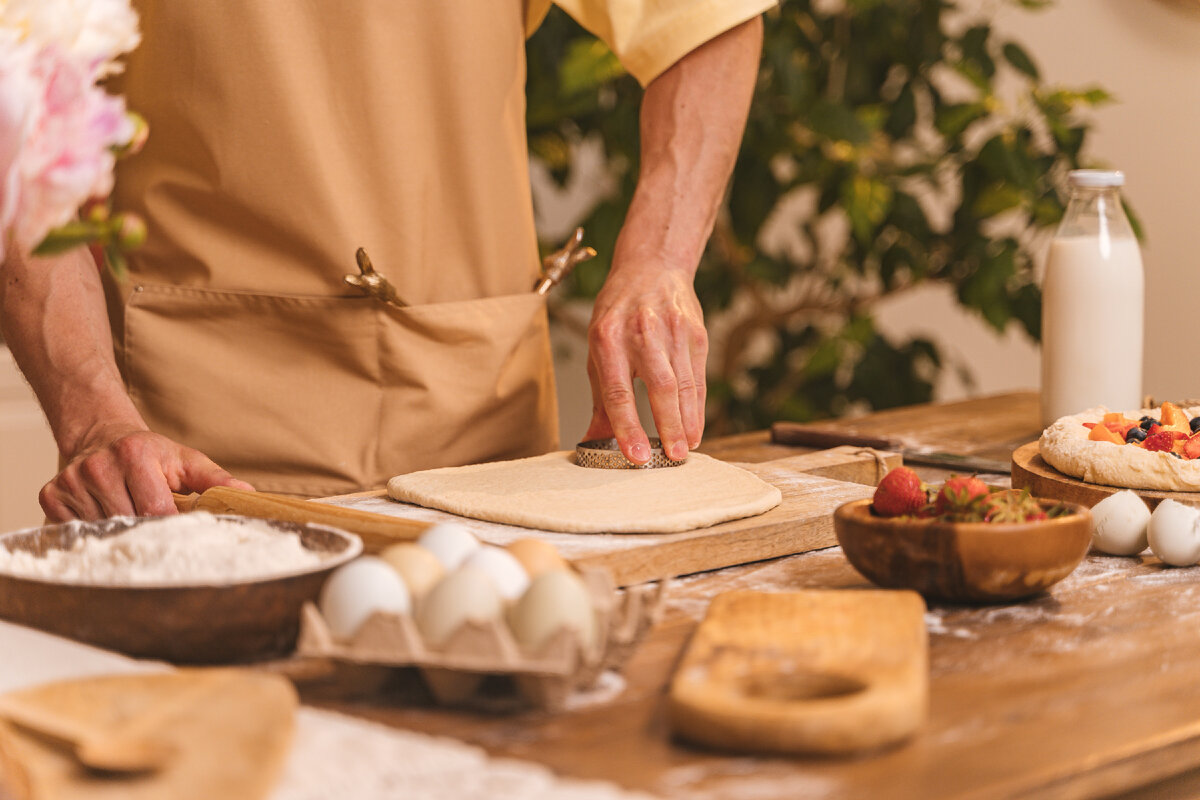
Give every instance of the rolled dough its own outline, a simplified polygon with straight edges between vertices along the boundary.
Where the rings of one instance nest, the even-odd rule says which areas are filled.
[[[387,485],[391,498],[472,518],[539,529],[578,533],[663,533],[685,531],[763,513],[782,502],[780,490],[739,467],[694,452],[682,466],[639,470],[596,469],[576,466],[574,451],[563,451],[525,459],[423,471],[395,477]]]

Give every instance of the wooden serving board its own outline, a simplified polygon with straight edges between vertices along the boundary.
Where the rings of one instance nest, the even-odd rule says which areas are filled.
[[[879,748],[909,738],[927,718],[929,701],[929,664],[924,601],[914,591],[863,591],[811,590],[789,593],[738,591],[716,596],[683,657],[669,688],[669,711],[672,730],[685,739],[711,747],[746,752],[840,755]]]
[[[563,556],[579,565],[607,568],[620,587],[804,552],[837,544],[832,525],[832,511],[844,502],[869,497],[881,476],[902,462],[896,453],[880,453],[856,447],[842,447],[760,463],[740,465],[782,490],[782,504],[764,514],[685,532],[665,534],[573,534],[552,532],[474,520],[391,500],[382,490],[324,499],[324,503],[400,518],[437,522],[452,520],[469,528],[483,541],[503,545],[521,538],[535,537],[553,544]],[[378,543],[367,543],[367,552],[378,550]]]
[[[153,774],[126,776],[100,775],[83,769],[64,748],[10,723],[0,723],[0,762],[6,791],[17,800],[240,800],[267,798],[281,771],[291,743],[297,697],[290,683],[281,677],[242,670],[220,669],[216,670],[187,670],[158,674],[114,675],[51,683],[18,692],[16,697],[51,714],[97,729],[137,728],[139,735],[149,735],[164,741],[176,751],[165,767]]]
[[[1124,489],[1120,487],[1088,483],[1064,474],[1047,464],[1039,454],[1039,442],[1033,441],[1020,447],[1012,455],[1012,486],[1018,489],[1027,488],[1034,496],[1061,500],[1091,507],[1106,497]],[[1171,499],[1190,505],[1200,507],[1200,492],[1177,492],[1142,489],[1133,489],[1152,510],[1162,499]]]

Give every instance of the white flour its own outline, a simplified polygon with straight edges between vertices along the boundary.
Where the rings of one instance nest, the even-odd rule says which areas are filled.
[[[489,757],[483,750],[454,740],[388,728],[383,725],[305,707],[297,712],[295,742],[281,780],[270,800],[392,800],[399,797],[408,800],[627,800],[655,800],[645,793],[626,791],[613,784],[556,777],[548,768],[531,762]]]
[[[324,554],[304,548],[297,534],[274,529],[263,523],[226,521],[203,511],[142,522],[119,534],[107,537],[80,536],[68,550],[50,549],[40,556],[26,551],[11,552],[0,544],[0,573],[70,582],[111,585],[134,585],[163,584],[180,585],[224,583],[263,578],[316,566],[323,560]]]

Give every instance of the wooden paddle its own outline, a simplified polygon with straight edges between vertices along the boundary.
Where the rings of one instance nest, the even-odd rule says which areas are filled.
[[[250,517],[327,525],[357,534],[363,539],[364,551],[375,554],[393,543],[416,540],[431,524],[280,495],[223,487],[213,487],[201,494],[175,495],[176,506],[182,512],[202,510],[217,514],[236,514]]]
[[[926,719],[928,704],[928,658],[923,599],[912,591],[850,590],[812,590],[793,593],[729,592],[716,597],[675,673],[668,696],[672,730],[685,739],[715,748],[752,752],[843,754],[878,748],[910,737]]]
[[[6,782],[5,788],[17,800],[95,800],[100,797],[127,800],[262,800],[268,796],[281,772],[290,747],[297,695],[285,678],[246,670],[221,669],[217,670],[184,670],[153,674],[110,675],[47,684],[15,693],[16,701],[83,729],[105,729],[119,736],[127,732],[155,740],[170,748],[173,754],[158,770],[137,775],[81,771],[75,758],[56,745],[18,725],[0,724],[0,767]]]

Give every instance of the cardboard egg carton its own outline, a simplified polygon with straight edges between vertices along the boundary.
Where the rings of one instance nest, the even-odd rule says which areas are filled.
[[[617,590],[610,574],[602,569],[577,570],[591,596],[597,624],[598,640],[590,649],[571,628],[559,629],[538,652],[523,652],[503,618],[482,623],[469,621],[456,630],[440,648],[426,644],[411,615],[379,612],[372,615],[349,640],[335,638],[317,607],[310,602],[303,605],[297,650],[298,655],[366,664],[416,668],[438,702],[446,705],[478,704],[477,691],[486,676],[499,675],[510,677],[514,693],[533,706],[547,710],[562,710],[572,692],[589,688],[604,670],[619,669],[657,618],[665,588],[665,581]]]

